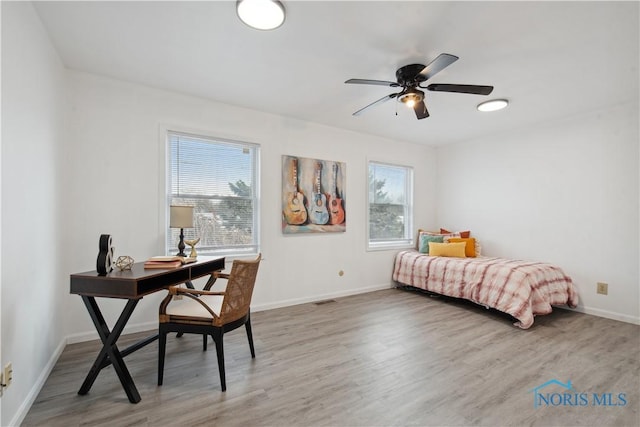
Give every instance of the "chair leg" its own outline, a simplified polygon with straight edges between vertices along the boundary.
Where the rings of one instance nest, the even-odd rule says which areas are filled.
[[[255,353],[252,335],[252,330],[251,328],[250,317],[245,324],[246,331],[248,339],[252,358],[255,358]]]
[[[161,386],[163,383],[163,376],[164,364],[166,345],[166,332],[160,330],[159,335],[159,349],[158,356],[159,354],[158,365],[158,386]]]
[[[216,345],[216,349],[218,362],[219,372],[221,385],[221,389],[223,392],[226,391],[226,384],[225,373],[224,358],[223,337],[224,335],[222,331],[216,330],[212,336]]]
[[[207,334],[203,334],[203,351],[207,351],[207,346],[208,336]]]

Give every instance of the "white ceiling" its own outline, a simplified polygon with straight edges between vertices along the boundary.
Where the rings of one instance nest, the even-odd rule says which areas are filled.
[[[639,2],[387,2],[284,1],[288,18],[280,29],[268,32],[250,29],[236,18],[235,1],[163,2],[38,2],[34,5],[67,67],[299,119],[410,142],[439,145],[513,130],[639,99]],[[426,104],[432,117],[417,121],[412,111],[394,101],[378,105],[357,118],[351,113],[396,90],[382,86],[344,85],[348,78],[395,80],[395,69],[410,63],[426,64],[444,51],[461,58],[427,82],[494,85],[494,92],[488,97],[464,94],[427,92]],[[488,98],[509,98],[511,105],[501,112],[481,113],[474,107]]]

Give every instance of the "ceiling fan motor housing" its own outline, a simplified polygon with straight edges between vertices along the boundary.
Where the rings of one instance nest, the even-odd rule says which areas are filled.
[[[426,77],[420,73],[425,67],[425,65],[419,64],[411,64],[399,68],[396,72],[396,78],[398,83],[402,86],[416,86],[421,82],[426,80]]]

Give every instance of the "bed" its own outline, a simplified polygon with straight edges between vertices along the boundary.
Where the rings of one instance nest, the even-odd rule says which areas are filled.
[[[509,314],[518,321],[514,325],[524,329],[530,328],[534,322],[534,316],[552,313],[552,306],[565,305],[575,308],[578,302],[578,295],[572,280],[558,267],[547,263],[488,257],[460,258],[427,255],[416,250],[404,250],[396,255],[393,273],[393,280],[400,284],[451,297],[464,299]]]

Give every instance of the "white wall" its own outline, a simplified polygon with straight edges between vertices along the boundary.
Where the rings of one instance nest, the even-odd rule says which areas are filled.
[[[79,72],[69,72],[69,136],[65,151],[64,204],[79,208],[66,211],[64,243],[70,255],[66,268],[69,273],[94,269],[99,234],[107,232],[113,236],[116,256],[127,254],[140,261],[151,255],[162,253],[164,236],[159,234],[165,221],[161,207],[164,202],[164,192],[159,184],[164,177],[162,135],[162,127],[185,129],[218,137],[257,143],[261,145],[261,239],[264,261],[261,267],[253,302],[256,309],[261,309],[389,287],[394,251],[366,252],[365,224],[368,158],[414,166],[417,198],[415,205],[417,227],[435,224],[435,148],[393,141],[249,110]],[[338,234],[287,236],[281,234],[280,178],[281,158],[283,154],[347,162],[347,232]],[[93,329],[88,316],[78,296],[68,295],[65,302],[68,315],[64,330],[78,339],[85,339]],[[130,323],[150,327],[157,322],[159,294],[146,297],[136,310]],[[123,303],[116,300],[101,301],[109,318],[114,319]],[[341,277],[337,274],[340,269],[346,273]]]
[[[580,311],[640,324],[639,244],[639,115],[637,102],[630,105],[623,105],[509,134],[437,148],[438,207],[437,216],[440,225],[456,229],[469,229],[481,242],[484,255],[511,257],[553,262],[562,267],[574,280],[580,292]],[[598,281],[609,283],[609,296],[595,294]]]
[[[96,337],[80,297],[68,294],[68,274],[94,268],[99,234],[112,233],[117,255],[128,254],[139,260],[163,251],[162,218],[162,161],[161,128],[174,127],[261,144],[262,211],[261,234],[263,261],[254,299],[255,308],[266,308],[353,293],[389,286],[394,251],[367,252],[365,238],[366,162],[368,158],[414,166],[416,227],[469,228],[482,242],[486,253],[552,261],[564,267],[580,287],[583,309],[598,314],[638,322],[638,106],[626,106],[525,131],[438,149],[393,141],[244,109],[79,72],[64,70],[30,4],[2,2],[2,281],[1,308],[2,364],[13,361],[15,382],[1,400],[3,426],[21,419],[65,341]],[[282,236],[280,229],[280,157],[284,154],[344,161],[347,165],[348,232],[328,235]],[[160,295],[145,297],[133,315],[130,331],[155,325]],[[113,323],[123,304],[119,300],[101,300],[108,321]],[[609,297],[595,295],[595,281],[609,282]]]
[[[69,273],[94,269],[99,234],[112,233],[117,255],[129,254],[139,261],[163,251],[164,236],[158,234],[165,222],[160,209],[164,195],[160,183],[163,178],[161,128],[172,127],[261,144],[261,238],[264,257],[253,302],[258,310],[391,286],[393,251],[369,252],[365,251],[365,201],[368,158],[414,166],[418,197],[415,203],[416,226],[435,225],[435,149],[373,137],[226,105],[64,69],[29,2],[2,2],[2,295],[2,362],[14,362],[14,382],[1,399],[1,425],[19,424],[66,343],[97,337],[80,297],[69,294]],[[282,236],[280,229],[280,170],[282,154],[344,161],[347,165],[347,233],[325,235]],[[145,297],[132,317],[128,331],[154,328],[161,294]],[[100,300],[108,323],[113,324],[124,302],[117,300]]]
[[[59,150],[63,141],[64,94],[66,85],[63,67],[30,3],[22,2],[2,2],[2,220],[2,286],[1,290],[2,366],[9,362],[13,363],[13,382],[1,398],[2,414],[1,424],[5,426],[21,421],[16,416],[28,408],[35,397],[34,384],[43,382],[66,333],[64,329],[64,297],[68,290],[67,272],[61,269],[62,252],[61,233],[68,231],[61,228],[60,215],[62,211],[60,178],[59,174],[61,162]]]
[[[2,190],[2,153],[1,147],[2,133],[2,121],[0,118],[0,366],[2,366],[2,318],[1,314],[2,300],[1,277],[2,277],[2,229],[1,225],[2,219],[2,196],[1,198]],[[2,422],[2,404],[0,400],[0,425]],[[0,4],[0,29],[2,24],[2,7]],[[0,69],[0,93],[2,93],[2,89],[1,85],[2,75],[1,66]],[[0,105],[0,117],[2,109]],[[0,39],[1,41],[1,34]]]
[[[3,3],[2,56],[3,65],[2,156],[2,258],[2,315],[3,359],[14,363],[15,382],[2,399],[4,425],[21,421],[67,339],[75,341],[98,337],[79,297],[68,293],[68,274],[94,269],[99,234],[112,233],[117,255],[129,254],[139,261],[163,251],[164,236],[158,234],[166,220],[160,210],[164,195],[160,183],[164,176],[161,128],[172,127],[261,144],[261,234],[263,261],[253,302],[258,310],[391,286],[392,251],[366,252],[365,203],[368,158],[414,166],[418,197],[415,206],[418,227],[435,224],[435,149],[378,138],[234,107],[92,75],[63,69],[29,3]],[[282,236],[280,226],[280,171],[282,154],[344,161],[347,165],[347,232],[338,234],[295,236]],[[157,322],[157,309],[161,294],[145,297],[133,314],[128,331],[153,328]],[[122,300],[100,300],[107,321],[113,325],[123,305]]]

